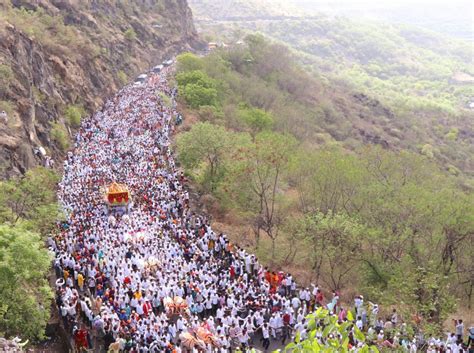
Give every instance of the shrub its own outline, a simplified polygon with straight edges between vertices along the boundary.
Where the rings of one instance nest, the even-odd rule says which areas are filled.
[[[64,125],[63,125],[58,122],[55,122],[51,124],[51,131],[50,133],[52,138],[58,145],[62,151],[66,151],[69,148],[70,144],[68,133]]]
[[[70,126],[75,127],[79,127],[81,122],[82,117],[85,115],[84,107],[75,105],[71,105],[66,108],[65,115],[67,121]]]
[[[202,59],[195,55],[196,54],[189,53],[186,53],[182,54],[177,57],[178,69],[179,72],[184,72],[198,70],[202,70],[203,68],[203,64]]]
[[[180,73],[176,75],[177,82],[180,89],[184,88],[187,84],[196,84],[208,88],[215,88],[216,82],[205,73],[199,70],[195,70],[193,71]]]
[[[240,119],[251,132],[253,136],[254,135],[262,131],[271,129],[274,123],[274,120],[271,114],[261,109],[253,108],[245,108],[240,110],[239,115]]]
[[[224,121],[225,117],[223,112],[217,108],[213,106],[201,106],[198,111],[198,115],[201,121],[207,121],[213,123],[219,123]]]
[[[117,73],[117,77],[119,81],[122,85],[126,85],[128,81],[128,77],[126,73],[122,70],[119,70]]]
[[[124,33],[125,38],[130,41],[134,40],[137,36],[137,35],[133,28],[128,28]]]
[[[34,86],[32,90],[33,92],[34,99],[38,102],[42,103],[46,101],[47,97],[45,93],[41,92],[38,88]]]
[[[173,103],[170,97],[168,96],[163,92],[159,92],[158,95],[160,98],[164,106],[171,108],[173,104]]]
[[[13,72],[10,66],[5,64],[0,64],[0,92],[7,90],[13,78]]]
[[[15,108],[14,104],[10,101],[0,101],[0,111],[5,111],[9,116],[13,114],[15,110]]]
[[[196,84],[189,84],[185,86],[183,96],[187,103],[193,108],[197,108],[203,106],[215,106],[217,103],[217,90],[213,88],[207,88],[203,86]]]

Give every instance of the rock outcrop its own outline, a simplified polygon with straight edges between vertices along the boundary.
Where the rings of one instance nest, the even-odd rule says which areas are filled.
[[[200,46],[192,20],[192,15],[186,0],[133,0],[117,2],[110,0],[0,0],[0,111],[5,111],[9,118],[0,120],[0,177],[6,177],[24,172],[28,169],[43,162],[40,153],[33,153],[42,147],[47,154],[57,160],[61,159],[65,149],[60,146],[52,131],[54,124],[61,129],[67,138],[74,126],[65,120],[65,112],[69,106],[82,106],[86,112],[92,112],[127,81],[180,51]]]

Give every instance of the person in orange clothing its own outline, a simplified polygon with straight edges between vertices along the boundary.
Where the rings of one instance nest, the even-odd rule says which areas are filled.
[[[134,294],[135,299],[139,300],[138,301],[142,298],[142,294],[140,290],[137,290]]]
[[[84,290],[84,275],[83,277],[82,273],[79,273],[77,277],[77,281],[79,288],[81,292]]]

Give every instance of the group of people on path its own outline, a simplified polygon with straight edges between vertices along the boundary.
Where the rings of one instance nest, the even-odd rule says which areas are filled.
[[[152,74],[143,85],[127,85],[98,112],[83,121],[75,139],[75,145],[64,163],[64,176],[59,185],[59,198],[68,217],[49,244],[55,255],[54,267],[58,278],[56,299],[65,328],[69,329],[78,346],[92,350],[98,341],[107,349],[131,352],[232,352],[238,349],[250,352],[256,348],[267,350],[271,347],[281,347],[297,334],[304,339],[308,334],[307,314],[322,305],[342,321],[347,320],[347,311],[342,308],[336,292],[328,302],[317,285],[299,289],[291,274],[271,271],[260,264],[255,256],[230,242],[226,236],[213,231],[207,218],[192,212],[183,173],[177,168],[170,149],[170,140],[179,116],[176,110],[176,90],[169,87],[167,77],[173,67],[167,67],[158,74]],[[367,306],[359,296],[355,302],[356,326],[367,330],[381,344],[401,345],[416,353],[417,343],[399,340],[392,333],[395,327],[403,327],[397,318],[391,320],[392,328],[386,329],[387,323],[379,319],[377,305]],[[104,201],[104,188],[113,182],[127,185],[133,197],[127,214],[112,214]],[[202,345],[183,345],[183,333],[195,333],[199,328],[211,333],[213,340]],[[182,298],[188,309],[170,316],[165,303],[168,298]],[[162,102],[162,94],[168,95],[173,103],[170,107]],[[360,342],[351,335],[351,345],[356,352]]]

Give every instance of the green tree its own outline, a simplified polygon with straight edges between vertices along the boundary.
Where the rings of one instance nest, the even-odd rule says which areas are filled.
[[[193,108],[198,108],[202,106],[215,106],[217,103],[217,90],[213,88],[207,88],[197,84],[188,84],[184,90],[183,96],[187,103]]]
[[[69,125],[76,128],[79,127],[82,119],[85,114],[85,110],[82,106],[74,105],[70,105],[66,108],[65,112],[65,116],[67,121]]]
[[[296,186],[299,196],[301,210],[306,213],[322,212],[326,213],[330,211],[335,214],[341,211],[351,214],[357,212],[364,204],[365,200],[361,195],[368,176],[363,164],[355,155],[339,148],[326,148],[316,151],[301,150],[298,154],[292,167],[291,177]]]
[[[340,290],[346,281],[348,276],[357,273],[357,268],[360,262],[360,257],[363,245],[363,238],[366,231],[365,227],[357,220],[342,213],[334,214],[330,211],[327,213],[317,212],[313,214],[308,214],[293,221],[290,226],[290,230],[295,234],[297,238],[302,239],[307,246],[311,248],[310,256],[312,263],[312,268],[315,273],[317,283],[321,280],[332,290]],[[321,277],[323,271],[325,276]]]
[[[211,78],[204,72],[199,70],[194,71],[177,73],[176,78],[177,82],[180,89],[184,89],[187,85],[191,84],[195,84],[207,88],[216,88],[216,81]]]
[[[30,229],[38,231],[44,231],[53,227],[59,212],[56,200],[55,192],[57,183],[59,179],[58,175],[52,170],[40,167],[30,170],[23,176],[0,182],[0,221],[14,225],[26,221],[25,225]]]
[[[49,318],[49,311],[53,294],[46,277],[50,267],[51,259],[47,251],[43,247],[43,243],[39,235],[26,230],[21,227],[14,227],[7,225],[0,225],[0,332],[7,336],[20,335],[31,340],[39,340],[44,338],[45,328]]]
[[[177,141],[177,148],[180,162],[190,171],[200,178],[202,185],[209,190],[214,190],[219,179],[223,176],[226,157],[231,151],[233,146],[245,144],[246,136],[237,134],[228,131],[223,127],[204,122],[195,124],[189,131],[178,136]]]
[[[195,70],[196,71],[183,72],[176,75],[176,78],[181,95],[189,105],[191,108],[198,108],[202,106],[216,106],[218,102],[218,93],[216,87],[216,82],[204,73],[203,71]]]
[[[130,41],[134,41],[132,40],[136,39],[137,35],[134,29],[132,28],[128,28],[124,33],[125,38]]]
[[[256,136],[252,143],[239,149],[232,158],[232,172],[229,177],[227,187],[230,197],[234,200],[235,206],[245,213],[252,223],[258,247],[259,237],[262,231],[270,237],[272,244],[272,257],[275,257],[275,242],[287,213],[283,206],[282,198],[285,172],[295,151],[296,141],[292,136],[268,132],[262,132]]]
[[[178,55],[176,59],[177,61],[177,72],[187,72],[191,71],[202,70],[204,66],[203,65],[202,59],[197,56],[197,55],[190,53],[185,53]]]
[[[51,125],[51,138],[58,144],[60,148],[63,152],[67,150],[70,146],[70,142],[68,132],[65,127],[61,123],[57,122],[53,122]]]
[[[271,114],[261,109],[255,108],[245,108],[240,110],[239,114],[240,118],[248,129],[249,129],[252,136],[255,137],[259,133],[263,131],[268,130],[272,128],[274,123],[274,120]]]
[[[329,311],[325,309],[319,308],[314,313],[307,316],[308,330],[306,339],[301,339],[299,334],[296,335],[295,340],[284,348],[281,352],[288,353],[337,353],[350,351],[349,340],[349,335],[352,335],[356,341],[360,343],[360,347],[358,347],[358,352],[371,353],[379,353],[377,347],[366,342],[366,337],[350,320],[339,324],[337,316],[330,315]],[[349,313],[348,317],[353,315]]]

